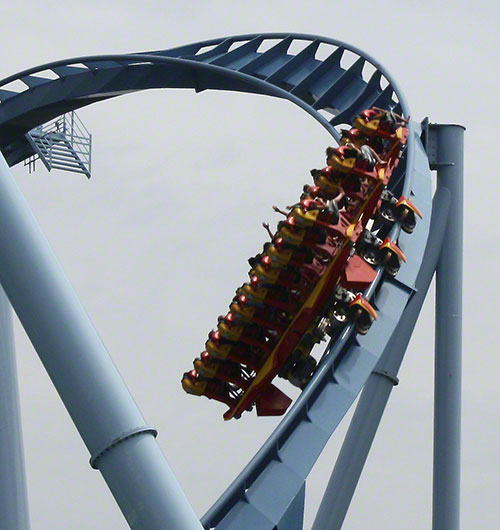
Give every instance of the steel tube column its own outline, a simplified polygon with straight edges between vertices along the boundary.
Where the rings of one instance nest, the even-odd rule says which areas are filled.
[[[0,502],[1,526],[2,530],[30,530],[26,485],[21,424],[15,353],[12,324],[12,315],[10,303],[0,286],[0,471]]]
[[[442,248],[437,270],[436,293],[435,395],[434,422],[434,474],[433,497],[433,530],[458,530],[460,515],[460,477],[461,399],[462,309],[463,186],[463,159],[464,127],[457,125],[432,124],[429,128],[429,141],[435,145],[438,185],[450,190],[452,207],[448,216],[447,232]]]
[[[447,223],[450,200],[450,192],[445,189],[438,189],[433,200],[431,231],[420,271],[415,284],[416,291],[410,300],[375,370],[367,381],[365,385],[317,514],[312,530],[339,530],[342,526],[378,427],[393,387],[397,382],[397,375],[431,281],[438,261]]]
[[[191,530],[202,527],[155,441],[155,430],[147,426],[90,320],[79,301],[11,174],[4,158],[0,154],[0,281],[8,297],[75,424],[89,450],[93,467],[99,468],[115,497],[131,528],[139,530]]]

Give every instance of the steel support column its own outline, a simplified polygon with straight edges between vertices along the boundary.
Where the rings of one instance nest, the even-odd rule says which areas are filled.
[[[415,283],[416,292],[410,300],[376,368],[365,385],[320,506],[312,530],[337,530],[341,528],[385,408],[393,387],[397,382],[397,375],[435,270],[438,261],[447,223],[450,200],[450,192],[445,189],[438,189],[433,200],[431,231],[424,255],[423,264]]]
[[[463,225],[463,160],[464,128],[459,125],[431,124],[429,128],[429,144],[434,148],[435,156],[432,167],[437,168],[438,186],[448,189],[451,195],[451,205],[446,232],[437,269],[436,294],[435,390],[434,435],[433,530],[458,530],[460,516],[461,385],[462,325],[462,269]]]
[[[11,174],[4,158],[0,156],[0,281],[8,297],[85,443],[91,455],[91,464],[100,470],[117,501],[131,528],[139,530],[193,530],[202,527],[154,439],[155,430],[148,426],[120,376],[89,318],[79,301]]]
[[[24,461],[21,423],[14,342],[13,335],[11,306],[2,288],[0,286],[0,515],[1,525],[2,530],[29,530],[30,525],[29,520]]]

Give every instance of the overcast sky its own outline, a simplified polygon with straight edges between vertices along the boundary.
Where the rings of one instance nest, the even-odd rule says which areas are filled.
[[[159,428],[158,440],[196,512],[201,516],[265,440],[279,420],[249,416],[238,422],[222,422],[223,405],[184,395],[179,378],[202,348],[207,334],[247,274],[246,258],[258,250],[266,236],[259,222],[273,219],[271,204],[290,205],[309,178],[309,168],[321,166],[330,137],[315,121],[290,103],[261,96],[227,93],[158,90],[126,96],[81,110],[79,114],[93,135],[93,179],[56,171],[48,174],[40,163],[31,175],[21,166],[14,168],[15,175],[50,242],[148,422]],[[493,155],[498,87],[497,27],[499,3],[492,1],[359,1],[354,3],[281,1],[269,2],[107,1],[35,2],[22,0],[0,7],[2,35],[0,78],[41,63],[73,56],[164,49],[201,40],[244,33],[279,31],[311,33],[344,40],[367,51],[387,67],[403,89],[416,120],[429,116],[432,122],[455,122],[466,126],[466,199],[465,203],[462,528],[495,528],[498,521],[499,416],[498,411],[500,363],[494,331],[498,322],[498,240],[494,219],[499,183]],[[425,529],[430,528],[432,485],[433,297],[430,293],[400,373],[401,384],[394,390],[344,526],[348,529]],[[89,467],[86,449],[22,329],[16,321],[16,337],[31,520],[33,530],[123,529],[128,527],[99,473]],[[348,423],[344,421],[330,442],[307,481],[306,529],[311,525]]]

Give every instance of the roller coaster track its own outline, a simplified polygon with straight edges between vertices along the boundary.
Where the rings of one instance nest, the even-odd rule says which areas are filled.
[[[221,89],[268,95],[288,100],[302,108],[318,122],[338,141],[340,125],[349,124],[363,109],[376,106],[410,117],[410,110],[402,92],[387,70],[367,54],[343,42],[311,35],[274,33],[236,36],[206,41],[166,50],[128,54],[79,57],[50,63],[26,70],[0,81],[0,149],[11,167],[32,155],[33,151],[25,135],[32,129],[68,111],[123,94],[151,88]],[[201,520],[205,528],[270,530],[302,528],[296,515],[303,512],[305,479],[329,438],[361,390],[398,328],[398,323],[415,289],[415,283],[421,268],[430,228],[432,190],[428,158],[420,139],[421,125],[410,121],[410,132],[404,156],[391,180],[390,187],[395,194],[409,196],[424,214],[412,235],[400,232],[399,222],[394,225],[389,238],[395,240],[408,258],[395,279],[389,278],[379,269],[375,280],[365,294],[377,310],[378,317],[366,336],[355,335],[350,324],[338,338],[328,344],[324,357],[312,380],[274,432],[229,488]],[[10,85],[20,81],[26,88],[20,91],[11,90]]]

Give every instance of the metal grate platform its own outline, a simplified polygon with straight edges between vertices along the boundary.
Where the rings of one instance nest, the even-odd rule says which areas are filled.
[[[33,129],[26,134],[27,139],[33,149],[34,153],[25,163],[32,172],[35,168],[35,161],[40,159],[48,170],[57,169],[84,174],[89,178],[91,177],[91,153],[92,137],[75,112],[71,111]]]

